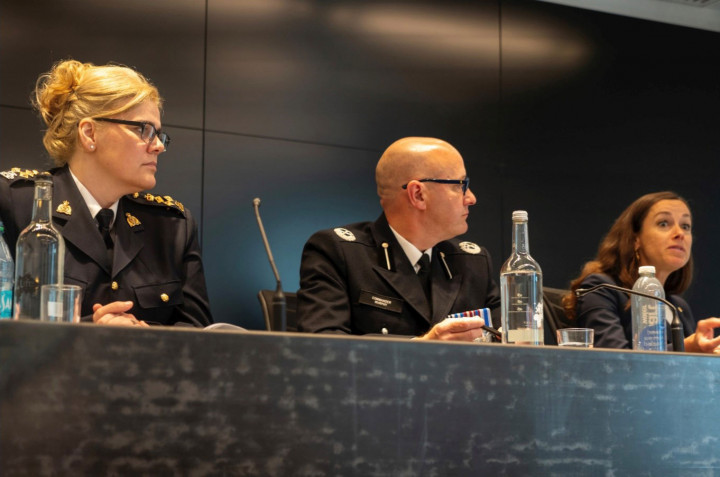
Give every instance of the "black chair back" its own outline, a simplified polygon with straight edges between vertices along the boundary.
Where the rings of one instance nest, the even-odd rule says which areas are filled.
[[[567,290],[547,287],[543,287],[543,303],[544,325],[544,337],[546,345],[557,345],[557,339],[556,330],[566,328],[578,326],[568,319],[562,304],[562,298],[571,291]]]
[[[258,298],[268,331],[280,331],[280,317],[275,317],[273,313],[272,303],[275,291],[264,289],[259,291]],[[286,303],[286,331],[297,332],[297,300],[296,293],[284,292]]]

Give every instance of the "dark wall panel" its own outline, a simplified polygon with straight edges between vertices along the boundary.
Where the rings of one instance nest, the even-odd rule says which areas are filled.
[[[15,167],[43,170],[49,167],[51,163],[43,146],[41,128],[43,127],[42,122],[28,107],[8,107],[0,106],[0,170],[5,170]],[[2,83],[0,83],[0,90],[2,90]]]
[[[41,0],[32,2],[8,1],[0,5],[0,38],[2,42],[0,58],[4,67],[1,73],[0,104],[28,107],[28,98],[39,74],[46,71],[57,61],[68,58],[97,64],[118,63],[134,67],[154,82],[167,102],[167,109],[163,121],[171,124],[202,128],[205,3],[192,0],[181,0],[169,2],[147,2],[140,0],[131,0],[120,2],[96,2],[85,0],[62,2]]]
[[[251,207],[252,198],[261,197],[263,217],[286,290],[296,290],[302,244],[316,229],[376,218],[380,211],[373,183],[374,166],[382,150],[394,140],[407,135],[431,135],[449,140],[462,152],[479,203],[471,209],[467,238],[489,248],[497,270],[510,252],[510,213],[518,207],[530,211],[531,251],[545,270],[545,285],[564,287],[594,253],[600,238],[623,208],[643,192],[673,188],[690,199],[695,217],[697,280],[688,294],[698,316],[716,314],[712,270],[720,266],[711,246],[720,229],[714,218],[720,199],[716,191],[720,142],[714,121],[720,106],[720,34],[526,0],[448,1],[262,1],[248,0],[87,2],[40,2],[1,2],[0,12],[0,166],[42,167],[45,160],[37,121],[27,101],[37,75],[66,56],[102,64],[111,60],[136,67],[156,83],[167,101],[163,123],[173,138],[171,151],[161,157],[156,192],[177,197],[203,222],[203,244],[211,301],[217,318],[254,328],[261,326],[256,291],[275,287]]]
[[[707,247],[720,232],[710,204],[717,204],[720,197],[716,191],[720,138],[714,125],[720,105],[720,34],[537,2],[503,1],[503,62],[501,148],[505,168],[503,200],[509,210],[520,206],[530,208],[531,250],[543,267],[547,284],[563,287],[578,274],[582,264],[593,257],[600,240],[624,208],[643,193],[672,189],[691,201],[696,229],[694,253],[697,265],[696,281],[688,294],[696,315],[703,317],[718,313],[714,298],[712,270],[720,266],[720,258]],[[537,50],[551,44],[547,61],[528,61],[525,45]]]
[[[208,20],[208,42],[207,125],[208,129],[364,148],[384,148],[390,140],[409,134],[439,136],[476,134],[482,137],[496,122],[498,75],[498,7],[496,2],[394,2],[380,1],[290,2],[211,1]]]

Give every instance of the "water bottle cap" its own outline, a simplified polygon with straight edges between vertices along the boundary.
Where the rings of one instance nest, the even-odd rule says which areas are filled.
[[[512,212],[512,220],[515,221],[527,221],[528,219],[528,215],[527,211],[521,210],[517,210]]]
[[[639,269],[639,274],[647,273],[651,273],[654,275],[656,271],[654,266],[640,266]]]

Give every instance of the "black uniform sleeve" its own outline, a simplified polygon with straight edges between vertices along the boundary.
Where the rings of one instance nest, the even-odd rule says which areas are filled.
[[[345,258],[330,233],[326,231],[322,231],[313,235],[305,245],[302,256],[300,272],[300,289],[298,293],[298,330],[304,332],[352,333],[351,316],[351,309],[347,284],[347,266]]]
[[[183,305],[177,308],[177,323],[187,323],[199,327],[207,326],[213,323],[211,314],[198,237],[198,229],[197,224],[188,210],[186,210],[186,238],[183,256],[183,269],[184,279],[182,288],[183,296]]]

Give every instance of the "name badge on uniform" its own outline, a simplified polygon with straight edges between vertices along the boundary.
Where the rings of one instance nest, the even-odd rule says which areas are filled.
[[[403,306],[403,300],[394,297],[390,297],[362,290],[360,294],[358,303],[367,305],[397,313],[401,313]]]

